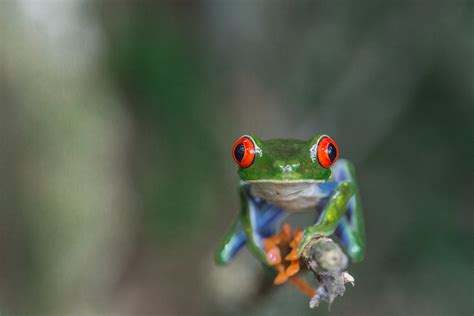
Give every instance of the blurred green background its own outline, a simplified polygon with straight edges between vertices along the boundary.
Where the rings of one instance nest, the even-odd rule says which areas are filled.
[[[0,314],[15,315],[328,315],[327,305],[310,311],[307,298],[288,286],[266,289],[261,268],[245,250],[228,268],[214,267],[213,251],[238,209],[236,168],[230,156],[230,146],[239,135],[251,132],[263,138],[306,138],[323,131],[338,141],[342,155],[356,164],[365,211],[368,238],[366,260],[349,268],[358,283],[333,304],[330,315],[472,315],[474,311],[473,201],[474,89],[474,6],[472,1],[211,1],[178,2],[2,0],[0,10]]]

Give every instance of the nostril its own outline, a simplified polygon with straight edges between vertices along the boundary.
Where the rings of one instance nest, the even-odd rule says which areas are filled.
[[[299,163],[294,163],[283,161],[275,161],[273,165],[274,165],[275,168],[279,170],[283,173],[290,173],[295,171],[299,167]]]
[[[276,161],[274,164],[275,168],[279,169],[282,173],[290,173],[295,171],[299,166],[299,164],[297,163],[287,163],[289,162]]]
[[[287,164],[288,165],[282,166],[282,171],[285,172],[291,172],[293,170],[292,166],[291,166]]]

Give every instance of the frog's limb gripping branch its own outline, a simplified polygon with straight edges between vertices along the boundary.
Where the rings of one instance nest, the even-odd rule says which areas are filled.
[[[316,224],[305,229],[302,241],[299,245],[299,252],[300,254],[303,250],[312,239],[316,237],[329,236],[335,232],[337,226],[341,220],[345,213],[350,199],[354,196],[355,190],[355,186],[353,182],[349,181],[341,181],[334,191],[334,192],[330,197],[327,205],[320,216],[318,221]]]
[[[303,279],[295,275],[300,271],[300,258],[293,258],[289,259],[288,256],[282,259],[282,254],[286,254],[297,248],[297,246],[301,240],[303,230],[297,229],[293,238],[292,237],[292,230],[290,224],[284,224],[279,234],[277,234],[263,240],[263,247],[267,257],[268,262],[277,270],[277,275],[274,280],[274,284],[280,285],[288,281],[296,288],[311,298],[317,293],[310,285]]]
[[[290,224],[284,224],[280,233],[263,240],[263,245],[268,261],[277,271],[277,275],[274,280],[274,284],[279,285],[288,281],[299,290],[311,298],[310,305],[311,308],[318,306],[320,301],[324,300],[330,303],[338,296],[343,296],[345,289],[344,284],[349,282],[353,284],[354,278],[348,273],[344,271],[347,267],[348,263],[348,257],[342,250],[338,244],[328,237],[319,237],[312,239],[302,251],[301,257],[296,258],[293,254],[302,238],[302,230],[296,230],[293,239]],[[317,289],[312,288],[305,280],[295,275],[300,271],[300,264],[315,274],[318,284]],[[285,253],[289,253],[286,257],[282,257]]]
[[[296,231],[296,236],[292,241],[292,232],[290,224],[284,224],[280,232],[273,236],[263,240],[263,247],[268,261],[278,272],[278,274],[274,280],[274,284],[278,285],[285,282],[299,271],[300,265],[299,259],[293,260],[289,260],[286,258],[282,261],[282,251],[285,252],[291,247],[291,249],[295,248],[301,239],[301,230]]]

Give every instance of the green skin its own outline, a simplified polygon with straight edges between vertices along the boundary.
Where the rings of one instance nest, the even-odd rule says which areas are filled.
[[[241,211],[239,220],[247,238],[247,245],[251,252],[263,263],[268,264],[266,255],[254,234],[255,228],[252,223],[249,208],[250,203],[244,189],[248,185],[254,181],[265,182],[309,183],[321,183],[334,181],[331,168],[323,168],[310,154],[310,150],[322,135],[317,135],[306,141],[287,139],[261,140],[254,135],[250,135],[254,140],[257,150],[253,164],[249,167],[244,169],[240,168],[238,173],[242,181],[240,190],[241,202]],[[364,225],[361,205],[353,165],[345,159],[342,164],[350,176],[349,180],[338,181],[336,186],[329,194],[326,206],[322,212],[316,224],[305,228],[302,240],[297,248],[300,254],[308,243],[315,238],[333,235],[338,224],[343,223],[349,240],[344,250],[354,262],[362,260],[365,247]],[[218,263],[227,263],[223,257],[223,250],[230,239],[233,231],[238,223],[235,223],[224,239],[216,258]],[[354,197],[353,212],[350,220],[345,215],[349,202]]]

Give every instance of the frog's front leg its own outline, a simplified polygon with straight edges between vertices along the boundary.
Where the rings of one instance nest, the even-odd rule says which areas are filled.
[[[306,228],[303,234],[302,240],[298,246],[297,251],[290,254],[295,257],[299,257],[306,246],[312,239],[325,236],[327,237],[331,235],[335,232],[337,226],[344,215],[348,206],[349,201],[354,195],[356,190],[353,181],[341,181],[334,190],[330,197],[326,206],[315,225]]]
[[[364,256],[365,246],[365,231],[362,207],[358,190],[354,166],[348,160],[340,159],[335,163],[333,169],[335,181],[349,181],[353,183],[356,189],[354,195],[350,201],[344,217],[340,221],[335,233],[339,238],[342,246],[353,262],[358,262],[362,260]]]
[[[241,205],[240,222],[247,239],[247,245],[252,254],[263,263],[269,266],[271,265],[263,248],[263,239],[261,235],[261,230],[259,226],[262,226],[262,211],[256,205],[250,194],[248,185],[242,184],[240,187],[240,199]]]
[[[279,223],[288,215],[283,210],[262,200],[259,200],[250,195],[248,184],[241,184],[240,188],[241,210],[239,216],[227,232],[219,247],[215,257],[218,264],[228,264],[241,248],[246,244],[251,252],[260,260],[265,264],[269,264],[266,253],[264,254],[263,244],[264,238],[274,235]]]

